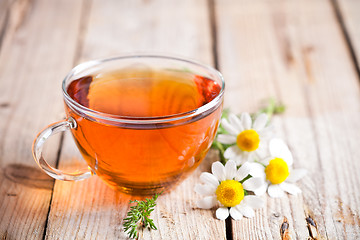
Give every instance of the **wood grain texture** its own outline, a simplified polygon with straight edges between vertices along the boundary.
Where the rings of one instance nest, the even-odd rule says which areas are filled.
[[[126,214],[128,203],[130,198],[112,190],[107,186],[97,177],[93,177],[83,181],[73,182],[56,181],[48,220],[46,235],[46,239],[125,239],[126,237],[122,230],[122,220]],[[71,172],[77,169],[82,169],[86,164],[76,147],[70,134],[65,134],[59,166],[60,169]]]
[[[274,96],[286,104],[287,109],[284,115],[273,117],[273,124],[277,135],[285,139],[294,155],[294,168],[308,168],[308,175],[297,184],[303,191],[302,195],[273,199],[264,195],[266,206],[256,212],[255,218],[232,221],[230,226],[214,217],[215,210],[203,210],[195,208],[195,202],[202,197],[193,192],[194,185],[199,182],[200,171],[210,171],[210,164],[218,159],[215,151],[211,151],[195,173],[170,193],[159,198],[157,208],[152,214],[159,231],[140,231],[140,239],[226,239],[227,234],[232,233],[232,239],[360,239],[360,160],[359,139],[360,133],[360,98],[359,73],[354,64],[360,55],[359,0],[306,0],[298,1],[276,0],[203,0],[195,1],[143,0],[125,1],[111,0],[57,1],[35,0],[0,0],[0,234],[1,239],[127,239],[121,225],[129,206],[129,197],[112,190],[96,177],[80,182],[53,181],[37,167],[31,155],[31,146],[34,136],[47,124],[64,118],[60,81],[74,65],[87,60],[138,52],[176,55],[194,59],[207,64],[217,63],[227,82],[225,105],[237,113],[257,110],[264,99]],[[52,139],[47,146],[46,159],[54,166],[57,161],[57,154],[60,149],[59,169],[70,170],[86,166],[68,133],[61,143],[59,138]],[[216,42],[217,49],[211,49]]]
[[[81,61],[120,55],[138,53],[152,53],[181,56],[187,58],[195,59],[206,64],[212,64],[213,60],[212,58],[210,28],[207,4],[206,0],[196,1],[153,0],[139,1],[101,1],[95,0],[91,6],[88,27],[85,32],[83,51],[81,55]]]
[[[135,52],[149,52],[173,54],[191,58],[207,63],[212,63],[211,38],[207,2],[201,1],[174,1],[103,1],[97,0],[88,5],[88,16],[82,18],[89,22],[82,23],[82,49],[78,56],[81,61]],[[73,183],[57,181],[55,184],[48,224],[46,239],[126,239],[126,235],[123,231],[123,220],[129,207],[128,197],[115,192],[106,186],[96,176],[89,180]],[[195,173],[169,194],[159,197],[157,209],[151,214],[159,230],[155,231],[144,230],[140,232],[140,239],[225,239],[225,223],[215,219],[212,211],[201,210],[194,208],[196,199],[200,199],[193,190],[195,183],[199,181],[200,170],[208,172],[211,162],[217,158],[214,154],[209,156]],[[81,159],[74,154],[74,146],[69,143],[73,140],[66,136],[62,150],[59,167],[63,169],[71,169],[74,159]]]
[[[302,195],[275,199],[264,197],[267,203],[266,208],[259,211],[254,219],[245,219],[238,222],[233,221],[233,229],[234,239],[281,239],[280,230],[286,216],[288,225],[288,236],[292,239],[358,239],[360,230],[359,216],[360,212],[359,203],[360,198],[359,189],[360,178],[354,169],[359,169],[359,150],[355,148],[359,133],[360,105],[359,84],[357,75],[345,41],[330,2],[326,1],[217,1],[216,8],[218,24],[219,60],[220,69],[228,83],[226,105],[236,112],[256,110],[262,99],[275,96],[286,104],[287,110],[283,116],[274,118],[273,122],[277,133],[287,141],[294,155],[295,160],[294,167],[308,168],[309,174],[298,184],[303,191]]]
[[[31,151],[31,144],[38,131],[57,118],[62,107],[60,85],[58,81],[72,64],[78,29],[77,22],[78,13],[81,9],[79,2],[70,5],[70,1],[34,1],[21,0],[12,2],[7,11],[6,31],[2,40],[0,60],[0,116],[2,120],[0,126],[0,239],[41,239],[44,231],[54,181],[39,169],[32,158]],[[52,158],[48,159],[51,163],[55,163],[59,143],[55,143],[48,147],[48,151],[52,153]],[[69,14],[69,18],[63,19],[63,14]]]

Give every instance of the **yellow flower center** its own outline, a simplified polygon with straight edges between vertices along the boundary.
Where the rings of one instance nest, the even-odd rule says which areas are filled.
[[[226,180],[221,182],[219,186],[217,187],[216,192],[217,200],[226,207],[232,207],[237,205],[241,202],[244,197],[244,190],[241,183],[237,181],[233,180]]]
[[[273,184],[279,184],[286,180],[286,179],[289,175],[289,169],[287,163],[281,158],[275,158],[270,161],[269,165],[265,168],[266,178],[267,179]]]
[[[245,151],[250,152],[255,150],[259,147],[260,139],[259,135],[256,131],[252,129],[248,129],[241,132],[237,137],[237,146],[243,151]]]

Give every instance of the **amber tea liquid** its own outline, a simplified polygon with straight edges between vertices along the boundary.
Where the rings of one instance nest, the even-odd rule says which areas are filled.
[[[210,113],[205,113],[195,119],[190,118],[186,121],[142,125],[138,125],[122,123],[110,124],[73,111],[65,104],[68,116],[76,120],[77,128],[72,130],[75,140],[83,156],[92,170],[110,186],[120,191],[135,195],[146,195],[163,190],[168,191],[167,187],[187,175],[198,166],[208,151],[216,132],[221,112],[221,107]],[[128,68],[121,70],[91,75],[74,80],[67,86],[67,92],[72,99],[84,106],[103,114],[110,114],[120,118],[144,119],[155,118],[180,114],[194,110],[213,100],[219,93],[222,87],[213,80],[187,72],[168,69],[164,70],[133,68]]]

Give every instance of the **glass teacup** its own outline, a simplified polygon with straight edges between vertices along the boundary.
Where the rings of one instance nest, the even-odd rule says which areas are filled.
[[[221,114],[224,90],[224,81],[220,73],[212,68],[192,61],[166,56],[136,55],[86,62],[75,67],[64,79],[62,86],[67,119],[50,125],[37,135],[33,145],[33,154],[37,164],[49,175],[58,180],[81,180],[96,174],[112,188],[133,195],[150,195],[163,191],[167,191],[187,176],[201,163],[209,149],[215,136]],[[79,149],[90,170],[84,172],[66,173],[50,166],[42,156],[43,143],[52,135],[65,130],[70,130]]]

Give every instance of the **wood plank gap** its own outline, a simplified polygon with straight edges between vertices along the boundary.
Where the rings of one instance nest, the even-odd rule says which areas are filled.
[[[44,240],[46,239],[46,235],[48,224],[49,217],[51,210],[52,203],[54,192],[55,180],[54,182],[51,189],[51,196],[49,202],[49,206],[46,218],[43,235],[42,240]],[[58,168],[59,166],[60,159],[61,155],[61,151],[63,146],[64,138],[65,135],[64,132],[62,132],[60,137],[59,146],[56,157],[55,168]]]
[[[80,21],[79,34],[76,45],[75,50],[76,51],[74,56],[73,65],[76,65],[78,62],[82,53],[83,47],[84,38],[85,30],[86,29],[89,22],[89,13],[91,8],[92,2],[93,1],[83,1],[83,7],[81,11]],[[49,219],[53,199],[55,182],[54,183],[51,190],[51,194],[49,207],[46,219],[44,228],[44,232],[42,240],[46,240],[46,236]],[[60,140],[59,147],[56,158],[55,167],[58,168],[59,164],[65,136],[64,131],[61,135]]]
[[[345,24],[344,19],[341,12],[338,2],[338,0],[330,0],[332,6],[335,14],[335,16],[339,24],[341,31],[342,32],[345,39],[346,44],[347,42],[347,47],[351,58],[358,77],[359,83],[360,81],[360,67],[358,58],[356,56],[355,50],[353,44],[351,40]]]
[[[82,56],[86,30],[88,26],[90,17],[90,14],[92,6],[93,0],[85,0],[87,1],[83,1],[80,19],[79,35],[77,40],[73,64],[74,66],[78,64],[78,62]]]
[[[218,53],[217,28],[216,13],[215,4],[214,0],[208,0],[209,16],[210,29],[211,37],[211,43],[213,59],[213,64],[215,68],[219,70]]]
[[[59,144],[59,148],[57,152],[55,166],[57,169],[59,166],[59,162],[61,155],[63,145],[65,133],[63,132],[62,131],[60,138]],[[55,183],[54,184],[55,186]]]
[[[227,240],[233,240],[232,224],[232,220],[231,217],[228,217],[225,221],[226,237]]]
[[[4,38],[8,28],[9,22],[9,8],[7,8],[7,10],[5,12],[4,22],[3,22],[2,26],[0,26],[1,31],[0,32],[0,56],[1,54],[2,46]]]

